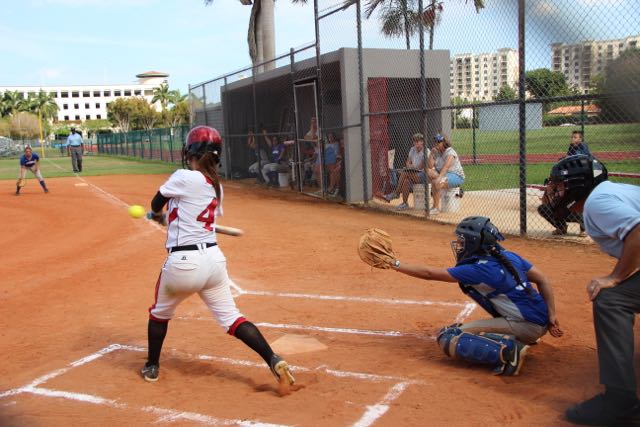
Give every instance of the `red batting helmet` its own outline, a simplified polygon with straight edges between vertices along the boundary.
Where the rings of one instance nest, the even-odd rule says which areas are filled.
[[[192,157],[200,158],[205,152],[211,152],[220,157],[222,145],[222,139],[219,132],[214,128],[206,126],[197,126],[190,130],[187,136],[186,143],[183,149],[183,163],[186,164]]]

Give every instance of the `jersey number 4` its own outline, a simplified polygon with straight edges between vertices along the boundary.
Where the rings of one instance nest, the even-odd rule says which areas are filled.
[[[213,199],[209,205],[198,215],[197,220],[205,223],[204,228],[210,231],[214,231],[212,225],[215,220],[215,211],[218,202],[217,199]]]

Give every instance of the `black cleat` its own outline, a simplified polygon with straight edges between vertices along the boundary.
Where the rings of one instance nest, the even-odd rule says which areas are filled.
[[[144,380],[150,382],[155,382],[158,380],[159,372],[159,366],[157,365],[151,365],[147,366],[146,363],[141,370],[140,372]]]

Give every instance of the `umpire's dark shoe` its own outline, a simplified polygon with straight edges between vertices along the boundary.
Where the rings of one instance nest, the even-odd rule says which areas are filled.
[[[585,401],[570,408],[566,412],[566,416],[569,421],[576,424],[587,425],[618,426],[640,426],[640,403],[636,402],[635,404],[627,405],[617,402],[603,394],[599,394],[590,399]]]
[[[157,365],[148,365],[147,367],[146,363],[141,370],[141,374],[145,381],[151,382],[155,382],[158,380],[159,372],[159,366]]]

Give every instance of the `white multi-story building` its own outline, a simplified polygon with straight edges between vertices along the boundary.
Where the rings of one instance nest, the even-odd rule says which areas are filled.
[[[472,101],[490,101],[494,99],[503,85],[507,85],[517,90],[518,76],[518,58],[516,49],[502,48],[495,52],[474,55],[468,53],[455,55],[450,62],[450,90],[451,98],[458,97]]]
[[[604,73],[607,63],[618,57],[620,53],[626,49],[640,48],[640,34],[621,39],[605,40],[588,40],[573,44],[557,43],[551,44],[551,50],[552,70],[562,72],[570,86],[574,86],[584,93],[589,93],[591,82],[594,76]]]
[[[167,82],[168,74],[155,71],[151,71],[135,75],[138,79],[137,83],[98,85],[41,86],[0,86],[0,95],[6,91],[18,91],[26,99],[30,94],[35,95],[41,90],[49,93],[54,97],[59,109],[57,116],[57,121],[74,121],[79,122],[87,120],[107,119],[107,105],[118,98],[143,97],[151,104],[154,89]],[[160,109],[157,104],[155,109]]]

